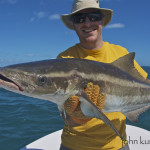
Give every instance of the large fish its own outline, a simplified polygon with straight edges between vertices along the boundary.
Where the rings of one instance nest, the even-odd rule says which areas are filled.
[[[120,58],[111,64],[102,63],[90,60],[70,58],[66,59],[56,59],[33,62],[27,63],[8,66],[0,69],[0,85],[1,87],[14,92],[33,97],[51,101],[57,104],[60,112],[65,114],[64,105],[65,101],[72,95],[78,95],[80,100],[80,106],[83,114],[89,117],[94,117],[98,118],[102,120],[113,129],[120,138],[123,139],[121,135],[115,127],[105,115],[104,113],[111,112],[115,112],[119,111],[126,115],[128,119],[134,122],[137,120],[139,114],[150,108],[150,85],[138,72],[134,67],[134,53],[131,53],[121,58]],[[84,90],[89,82],[99,85],[101,89],[101,92],[105,94],[105,101],[103,109],[103,112],[96,107],[88,98]]]

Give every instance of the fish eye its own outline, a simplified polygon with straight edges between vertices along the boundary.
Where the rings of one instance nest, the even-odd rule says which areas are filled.
[[[46,84],[48,80],[46,76],[39,75],[38,77],[37,84],[40,86],[42,86]]]

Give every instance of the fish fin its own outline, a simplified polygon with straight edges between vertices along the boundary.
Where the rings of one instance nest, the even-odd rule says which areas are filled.
[[[121,135],[114,125],[113,124],[101,110],[95,105],[94,104],[91,100],[88,99],[90,98],[88,98],[86,93],[84,92],[82,92],[79,96],[78,94],[79,98],[80,102],[81,102],[80,106],[82,111],[85,116],[97,118],[103,120],[109,127],[113,129],[116,134],[123,140],[122,136]]]
[[[131,52],[133,53],[130,53],[122,57],[120,57],[120,58],[113,62],[112,61],[112,65],[120,69],[121,70],[125,71],[127,73],[133,77],[141,81],[146,81],[144,77],[142,77],[142,76],[135,67],[134,64],[134,62],[135,52]]]
[[[142,113],[149,109],[150,107],[150,105],[143,107],[139,109],[129,112],[125,113],[125,116],[132,122],[137,123],[138,121],[138,116]]]
[[[66,119],[66,113],[64,107],[64,105],[57,104],[61,117],[64,117],[62,118]]]

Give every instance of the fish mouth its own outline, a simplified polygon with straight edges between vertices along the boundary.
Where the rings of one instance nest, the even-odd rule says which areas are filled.
[[[8,88],[9,88],[21,91],[22,92],[25,90],[17,83],[12,80],[1,74],[0,75],[0,86],[1,86],[7,89]]]

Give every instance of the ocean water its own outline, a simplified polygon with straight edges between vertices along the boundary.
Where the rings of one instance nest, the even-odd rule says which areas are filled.
[[[0,150],[18,150],[28,144],[35,140],[48,134],[63,128],[64,124],[63,121],[60,116],[56,104],[47,101],[31,98],[25,96],[10,92],[0,88]],[[150,109],[141,115],[140,115],[138,123],[132,123],[128,120],[127,119],[127,124],[129,124],[140,127],[146,129],[150,131]],[[146,71],[150,74],[150,67],[143,67]]]

